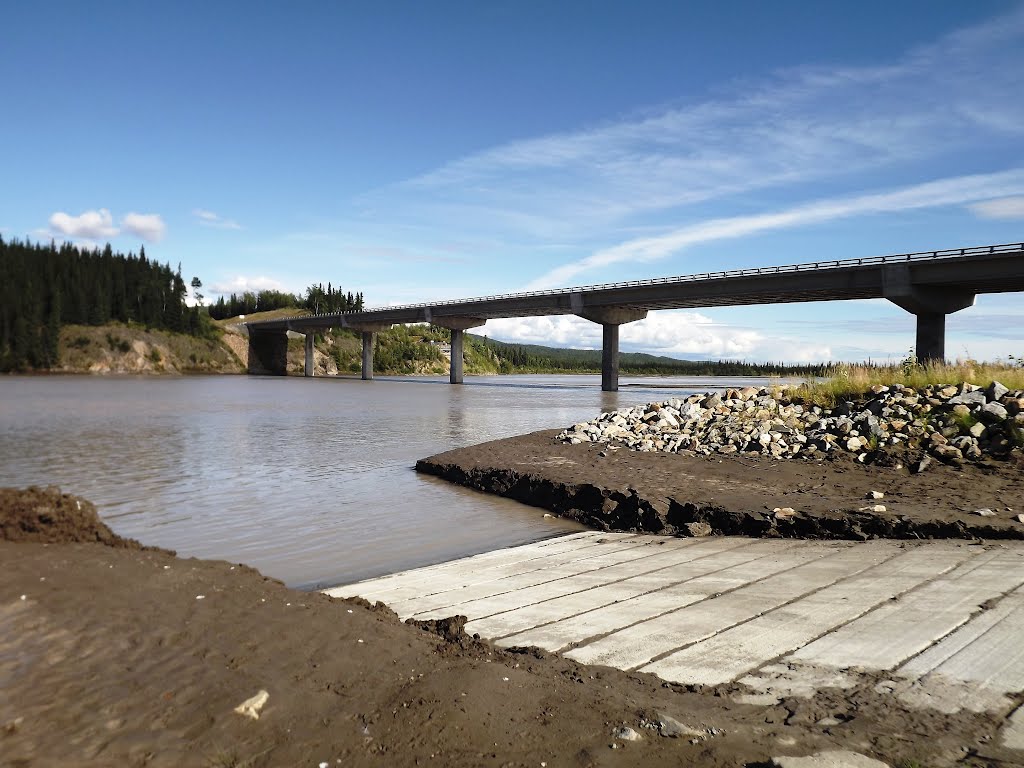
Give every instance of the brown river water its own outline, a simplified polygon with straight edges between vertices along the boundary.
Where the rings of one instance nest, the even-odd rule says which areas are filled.
[[[567,426],[605,411],[697,391],[765,383],[761,379],[677,378],[622,378],[619,393],[602,393],[598,376],[537,376],[470,377],[459,387],[439,378],[378,379],[369,383],[350,378],[9,376],[0,378],[0,486],[54,485],[92,500],[115,532],[189,556],[244,562],[291,585],[306,588],[328,586],[537,540],[579,528],[574,524],[543,516],[542,510],[456,487],[413,471],[415,460],[449,449],[537,430]]]

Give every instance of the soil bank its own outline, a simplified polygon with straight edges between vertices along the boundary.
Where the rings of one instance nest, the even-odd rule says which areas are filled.
[[[515,499],[601,529],[687,535],[712,533],[815,538],[863,539],[875,536],[899,538],[1024,538],[1024,524],[1015,517],[1024,512],[1021,456],[958,467],[936,463],[917,475],[895,462],[888,466],[862,464],[847,456],[824,459],[774,459],[757,455],[703,456],[610,449],[606,444],[588,443],[573,445],[555,440],[556,430],[547,430],[438,454],[418,462],[416,469],[476,489]],[[778,516],[774,509],[794,509],[793,516]],[[872,491],[885,495],[880,499],[868,498]],[[885,507],[885,512],[872,511],[877,504]],[[989,510],[992,515],[978,515],[978,510]]]

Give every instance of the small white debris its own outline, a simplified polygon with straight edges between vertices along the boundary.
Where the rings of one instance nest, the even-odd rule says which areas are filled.
[[[257,694],[243,702],[232,711],[241,715],[249,717],[253,719],[259,719],[259,713],[269,698],[269,693],[265,690],[260,690]]]
[[[27,599],[27,595],[23,594],[20,596],[20,600],[22,601],[26,601]]]
[[[992,509],[988,508],[982,508],[975,510],[973,514],[984,517],[991,517],[997,515]]]
[[[543,517],[546,518],[550,518],[554,517],[552,514],[548,513],[544,513]]]
[[[884,493],[878,491],[872,490],[866,496],[866,498],[875,500],[879,500],[884,498]]]
[[[196,595],[196,600],[201,600],[205,599],[205,595]]]
[[[164,565],[163,568],[165,570],[169,570],[170,568],[170,566],[168,565]]]
[[[357,643],[362,644],[364,643],[364,641],[363,639],[359,639],[358,638]]]
[[[625,741],[638,741],[642,739],[642,737],[637,731],[632,728],[627,726],[623,726],[615,730],[613,734],[613,738]]]
[[[792,518],[795,514],[795,510],[790,507],[778,507],[773,509],[773,513],[776,518]]]
[[[878,513],[883,513],[887,511],[886,505],[877,504],[877,505],[861,507],[859,511],[868,511]]]
[[[354,612],[350,609],[348,609],[347,612],[348,614],[352,614]]]
[[[329,768],[329,763],[325,761],[318,764],[318,768]]]
[[[46,580],[46,577],[40,577],[40,581],[42,582]]]
[[[503,681],[507,682],[511,679],[508,677],[503,677]]]

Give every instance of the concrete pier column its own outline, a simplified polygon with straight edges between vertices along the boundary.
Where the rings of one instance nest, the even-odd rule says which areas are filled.
[[[647,310],[630,307],[612,306],[611,307],[583,308],[577,313],[579,316],[602,325],[603,329],[602,362],[602,391],[613,392],[618,390],[619,364],[619,325],[644,319],[647,314]]]
[[[485,318],[458,316],[434,316],[428,309],[425,313],[425,319],[433,325],[451,330],[450,359],[450,384],[463,384],[464,346],[464,330],[481,326],[487,322]]]
[[[304,357],[304,373],[305,377],[312,377],[315,375],[314,356],[314,344],[315,332],[311,331],[305,334]]]
[[[361,333],[362,341],[362,359],[361,376],[363,380],[373,380],[373,369],[374,349],[376,332],[370,331],[364,331]]]
[[[919,363],[932,362],[941,362],[945,361],[944,344],[946,315],[942,313],[919,313],[915,316],[917,320],[916,339],[916,356]]]
[[[464,331],[459,329],[453,329],[451,332],[450,369],[450,384],[463,384],[464,347]]]
[[[619,362],[619,324],[603,324],[602,366],[602,391],[610,392],[618,390]]]

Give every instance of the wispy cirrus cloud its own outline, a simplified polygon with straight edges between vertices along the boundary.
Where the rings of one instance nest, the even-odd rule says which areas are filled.
[[[1024,8],[899,54],[878,66],[801,66],[730,85],[705,101],[656,107],[572,131],[555,133],[503,144],[460,158],[407,181],[367,194],[362,201],[365,217],[356,221],[362,232],[387,240],[396,225],[418,227],[424,243],[432,236],[488,237],[506,244],[505,252],[525,252],[555,241],[597,254],[626,239],[634,228],[655,226],[663,231],[695,217],[692,211],[710,204],[739,212],[762,208],[769,189],[775,202],[811,198],[807,188],[827,185],[832,195],[880,186],[882,175],[896,173],[910,181],[934,177],[934,168],[951,162],[953,171],[966,174],[994,169],[971,161],[1000,146],[1012,155],[1024,136],[1024,102],[1018,96],[1020,71],[1024,70]]]
[[[981,218],[1001,220],[1024,220],[1024,195],[1006,197],[973,203],[969,207],[971,211]]]
[[[742,216],[715,218],[680,228],[658,236],[633,239],[596,252],[583,259],[562,265],[531,281],[525,289],[534,290],[562,286],[580,274],[602,267],[625,262],[648,262],[661,259],[692,246],[771,231],[864,215],[942,206],[961,205],[987,198],[999,192],[1024,192],[1024,168],[1004,172],[947,178],[884,192],[820,200],[778,211]]]
[[[228,230],[240,230],[244,228],[238,222],[233,219],[223,217],[214,212],[196,207],[192,212],[193,215],[202,226]]]

